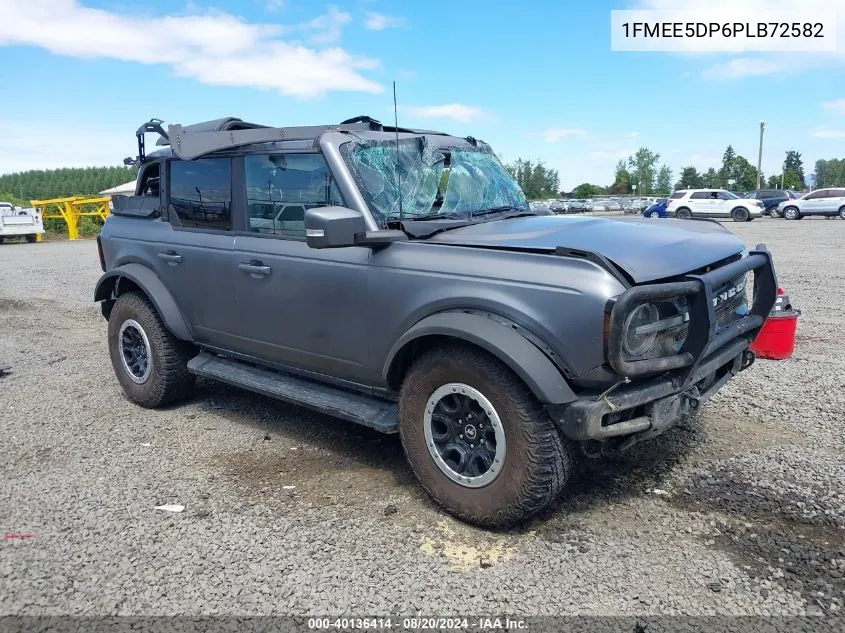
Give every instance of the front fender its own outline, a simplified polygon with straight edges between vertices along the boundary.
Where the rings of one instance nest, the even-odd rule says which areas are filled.
[[[456,311],[433,314],[419,321],[397,340],[390,350],[382,372],[386,382],[393,363],[405,347],[421,337],[433,335],[447,336],[465,341],[486,350],[503,362],[522,379],[540,401],[546,404],[562,404],[574,401],[577,397],[557,367],[541,350],[515,330],[487,317],[478,314]]]
[[[103,274],[97,283],[94,294],[95,302],[115,300],[120,287],[121,279],[126,279],[143,292],[152,303],[168,330],[181,340],[193,341],[194,337],[175,300],[170,292],[154,271],[139,263],[127,263]]]

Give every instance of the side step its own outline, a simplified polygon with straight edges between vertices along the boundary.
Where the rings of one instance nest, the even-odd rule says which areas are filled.
[[[396,433],[398,429],[398,407],[396,403],[322,384],[288,374],[257,367],[231,359],[223,358],[204,351],[188,362],[188,369],[191,373],[223,382],[274,398],[322,412],[332,416],[358,423],[384,433]]]

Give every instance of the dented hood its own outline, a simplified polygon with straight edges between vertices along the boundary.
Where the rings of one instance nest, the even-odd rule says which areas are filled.
[[[428,242],[467,246],[552,252],[558,247],[591,251],[602,255],[624,270],[637,284],[675,276],[698,269],[741,252],[744,248],[742,241],[718,223],[705,221],[664,219],[646,219],[639,217],[603,217],[531,216],[478,223],[436,234]]]

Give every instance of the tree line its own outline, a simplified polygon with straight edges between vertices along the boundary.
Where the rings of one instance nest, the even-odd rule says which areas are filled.
[[[127,182],[135,178],[135,169],[119,166],[106,167],[64,168],[49,170],[33,170],[0,175],[0,199],[11,201],[11,197],[17,203],[27,207],[31,199],[45,199],[78,195],[95,195],[99,192]]]
[[[646,148],[641,148],[626,160],[620,160],[615,167],[613,184],[606,187],[585,182],[573,189],[572,196],[578,198],[600,195],[636,194],[641,195],[666,195],[677,189],[717,188],[743,192],[757,189],[757,167],[738,153],[729,145],[723,154],[721,166],[700,171],[692,165],[682,168],[679,179],[672,185],[672,171],[665,165],[657,165],[661,155]],[[809,186],[808,179],[817,188],[845,186],[845,159],[818,160],[815,164],[815,171],[810,177],[806,176],[801,153],[793,149],[786,152],[782,172],[767,177],[761,172],[761,187],[776,189],[806,190]]]
[[[547,168],[542,161],[534,162],[520,158],[513,162],[504,165],[507,172],[516,180],[528,199],[533,200],[559,196],[560,183],[558,170]]]

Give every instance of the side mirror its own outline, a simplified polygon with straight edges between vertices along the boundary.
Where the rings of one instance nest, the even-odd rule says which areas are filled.
[[[366,226],[364,218],[359,212],[348,208],[336,206],[328,206],[309,209],[305,212],[304,218],[306,241],[309,247],[317,249],[356,246],[356,235],[366,232]]]

